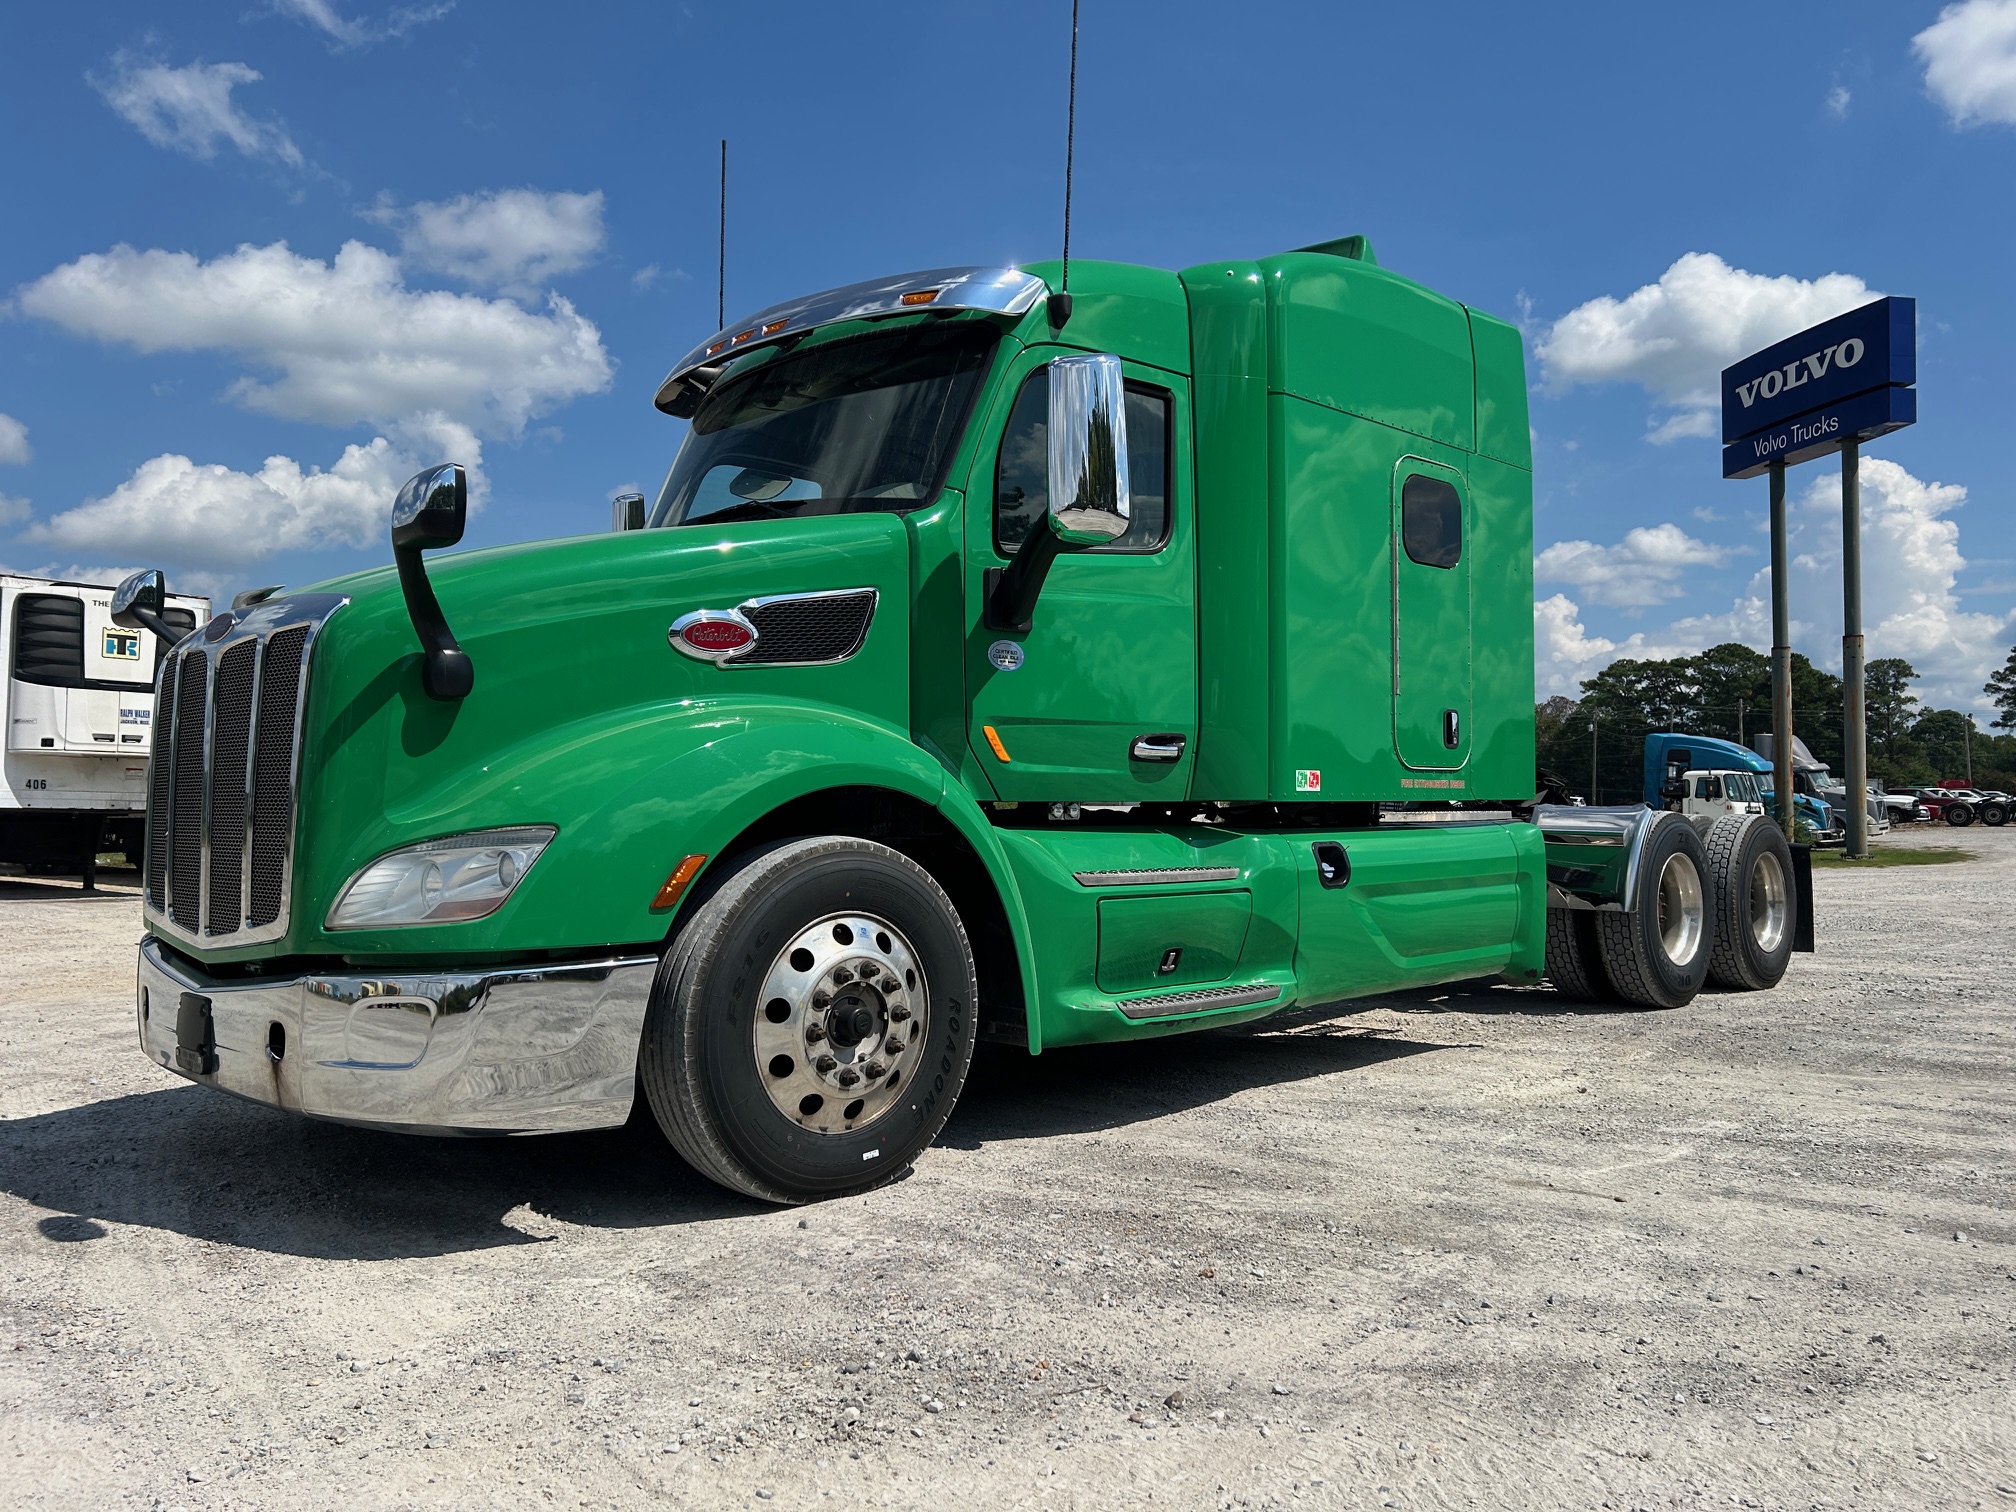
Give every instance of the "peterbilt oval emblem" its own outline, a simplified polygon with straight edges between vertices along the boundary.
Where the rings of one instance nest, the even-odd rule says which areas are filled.
[[[683,616],[672,624],[668,632],[670,644],[688,655],[720,664],[753,646],[758,638],[757,630],[736,611],[707,610],[703,609]]]

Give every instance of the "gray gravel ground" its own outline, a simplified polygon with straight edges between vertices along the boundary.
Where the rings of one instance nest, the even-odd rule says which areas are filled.
[[[13,1507],[278,1508],[741,1506],[1795,1508],[2016,1506],[2011,927],[2016,830],[1907,834],[1898,844],[1963,843],[1976,861],[1822,878],[1821,948],[1770,995],[1708,995],[1671,1014],[1588,1010],[1541,989],[1445,988],[1230,1033],[1096,1052],[985,1055],[943,1139],[909,1179],[869,1197],[792,1212],[759,1208],[706,1185],[636,1134],[446,1143],[309,1124],[181,1083],[138,1055],[131,1020],[134,897],[0,879],[0,1502]]]

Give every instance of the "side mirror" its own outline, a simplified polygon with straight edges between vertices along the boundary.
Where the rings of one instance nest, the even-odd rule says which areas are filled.
[[[646,501],[643,493],[627,492],[616,495],[612,502],[612,530],[618,532],[644,529],[646,522]]]
[[[1083,354],[1056,359],[1049,366],[1047,442],[1049,527],[1062,545],[1079,548],[1109,543],[1127,532],[1131,516],[1125,411],[1124,381],[1120,359],[1110,354]]]
[[[990,569],[986,617],[990,626],[1026,634],[1043,584],[1058,552],[1107,544],[1124,536],[1131,522],[1124,379],[1120,358],[1111,354],[1080,354],[1055,359],[1048,365],[1047,464],[1048,509],[1043,530],[1031,532],[1008,569]]]
[[[166,623],[162,616],[166,606],[165,576],[159,569],[148,569],[131,574],[114,589],[110,604],[110,616],[114,623],[129,629],[146,629],[168,645],[173,645],[182,637],[182,633]]]
[[[1666,801],[1681,801],[1687,797],[1687,787],[1684,779],[1674,778],[1664,782],[1659,789],[1659,796]]]
[[[424,654],[422,684],[429,697],[452,702],[467,696],[473,688],[473,665],[448,626],[420,556],[425,549],[453,546],[461,539],[467,518],[467,476],[460,464],[444,464],[417,474],[401,489],[392,507],[390,535],[404,598]]]

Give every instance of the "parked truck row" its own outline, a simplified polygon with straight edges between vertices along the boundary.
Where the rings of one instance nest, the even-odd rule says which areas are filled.
[[[943,1126],[983,1036],[1038,1052],[1160,1038],[1381,991],[1486,976],[1649,1008],[1683,1005],[1704,985],[1772,987],[1811,924],[1797,856],[1765,816],[1535,802],[1530,431],[1518,330],[1382,268],[1361,236],[1271,256],[1165,270],[1104,263],[958,268],[900,275],[776,304],[710,334],[672,366],[655,403],[691,424],[655,500],[620,499],[612,534],[458,553],[467,479],[452,463],[419,474],[392,504],[392,566],[244,602],[175,639],[158,572],[122,584],[112,618],[174,640],[158,674],[135,1012],[144,1053],[188,1079],[319,1118],[449,1133],[520,1133],[621,1124],[640,1104],[697,1170],[755,1198],[794,1203],[871,1187],[906,1168]]]

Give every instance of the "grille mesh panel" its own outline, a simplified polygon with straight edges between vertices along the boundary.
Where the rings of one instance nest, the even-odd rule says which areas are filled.
[[[167,861],[167,836],[163,827],[167,809],[172,764],[171,735],[179,664],[164,656],[153,717],[146,830],[146,893],[149,904],[158,910],[163,906]]]
[[[170,849],[171,890],[170,911],[177,923],[192,931],[200,925],[201,834],[204,787],[204,744],[208,659],[194,649],[178,663],[176,705],[178,715],[173,740],[172,809]]]
[[[258,717],[253,795],[250,903],[247,924],[256,928],[278,920],[284,899],[288,851],[293,819],[293,754],[297,703],[304,647],[310,632],[306,627],[295,627],[275,633],[266,644]]]
[[[212,786],[206,934],[217,935],[234,933],[240,928],[244,853],[246,772],[251,721],[256,642],[245,640],[233,645],[219,658],[213,693]]]
[[[854,655],[864,641],[877,599],[872,589],[840,595],[787,599],[743,610],[744,617],[757,629],[759,639],[752,651],[732,659],[737,666],[832,662]]]

